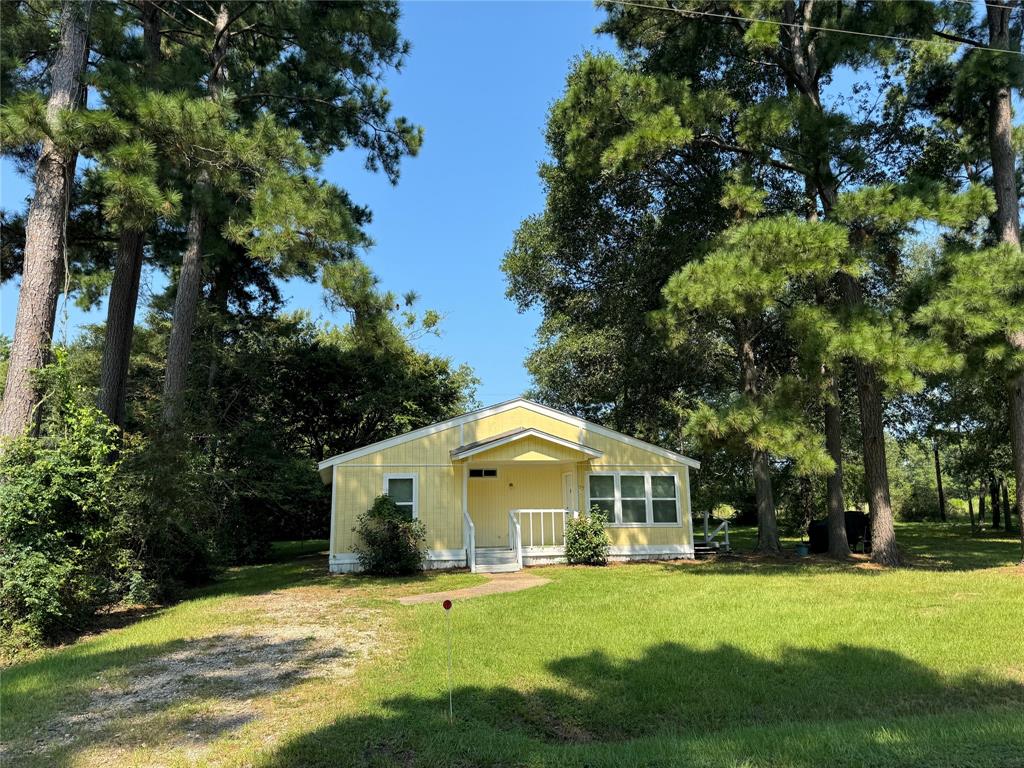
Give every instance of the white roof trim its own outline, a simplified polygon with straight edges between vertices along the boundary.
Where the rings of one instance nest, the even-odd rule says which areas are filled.
[[[550,417],[571,425],[594,432],[696,469],[700,469],[700,462],[676,452],[654,445],[524,398],[517,398],[491,406],[476,410],[381,441],[330,457],[319,463],[318,467],[321,471],[330,467],[423,437],[519,407]]]
[[[529,437],[535,437],[579,452],[597,459],[605,454],[601,451],[583,444],[555,436],[536,428],[530,428],[499,438],[482,440],[478,445],[465,449],[451,451],[452,459],[462,459]]]

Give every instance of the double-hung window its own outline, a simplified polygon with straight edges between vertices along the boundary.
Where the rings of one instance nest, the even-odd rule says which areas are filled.
[[[588,474],[588,508],[595,507],[604,514],[609,525],[635,526],[652,525],[680,525],[679,492],[676,474],[659,472],[605,472]]]
[[[384,481],[384,492],[409,519],[414,519],[418,517],[417,502],[417,474],[385,474]]]
[[[605,517],[607,523],[612,524],[616,523],[616,486],[614,474],[591,474],[589,478],[589,503],[588,510],[592,507],[596,507]]]
[[[619,487],[619,515],[618,522],[625,524],[647,523],[647,503],[646,476],[639,474],[619,474],[617,478]]]

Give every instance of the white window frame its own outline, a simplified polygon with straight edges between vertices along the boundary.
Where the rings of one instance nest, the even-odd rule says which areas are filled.
[[[388,495],[389,485],[389,481],[393,479],[411,479],[413,484],[412,495],[412,519],[418,519],[418,473],[385,473],[383,477],[383,491],[384,495]]]
[[[595,476],[611,476],[614,480],[614,519],[605,523],[609,527],[634,528],[661,527],[682,527],[680,495],[680,479],[678,473],[669,471],[620,470],[622,471],[596,471],[587,473],[585,485],[586,497],[586,511],[589,516],[591,505],[590,477]],[[643,476],[645,480],[646,521],[640,523],[622,522],[622,506],[621,479],[622,475],[637,476]],[[653,513],[652,477],[665,476],[674,477],[675,504],[676,518],[674,522],[654,522]],[[668,497],[659,497],[659,500],[668,500]]]

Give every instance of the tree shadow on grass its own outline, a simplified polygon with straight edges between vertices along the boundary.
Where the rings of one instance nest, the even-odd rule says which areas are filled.
[[[807,763],[789,754],[786,764],[815,765],[835,760],[837,748],[853,766],[882,749],[879,729],[924,716],[961,718],[967,713],[990,712],[990,722],[1003,722],[1007,712],[1016,717],[1024,706],[1024,684],[972,675],[948,679],[906,657],[890,651],[850,646],[828,649],[787,649],[778,658],[764,659],[727,644],[709,651],[667,642],[648,648],[638,659],[614,660],[599,652],[554,660],[547,669],[556,678],[551,686],[522,690],[507,686],[459,686],[454,693],[456,722],[447,722],[448,696],[398,696],[382,702],[375,713],[346,718],[284,744],[265,762],[266,766],[514,765],[683,764],[706,758],[708,739],[726,748],[723,764],[736,765],[747,759],[744,750],[761,737],[742,743],[737,732],[789,734],[807,755]],[[918,732],[907,728],[890,749],[919,756],[929,749],[946,749],[932,732]],[[995,756],[997,766],[1003,754],[1017,758],[1024,743],[1024,726],[1005,729],[1003,742],[989,740],[986,746]],[[835,725],[848,730],[836,742]],[[817,738],[825,730],[832,733],[832,741]],[[654,756],[674,755],[662,764]],[[438,682],[443,685],[443,669],[438,669]]]
[[[934,524],[923,528],[915,528],[908,525],[900,527],[897,532],[897,539],[902,552],[910,567],[933,570],[975,570],[1012,565],[1020,561],[1021,549],[1019,534],[1013,532],[986,530],[972,533],[969,526],[951,524],[947,525]]]
[[[903,561],[903,567],[915,570],[958,571],[989,569],[1014,565],[1021,560],[1020,538],[1016,533],[988,530],[972,533],[969,526],[953,523],[902,523],[897,526],[897,542]],[[784,554],[779,557],[753,555],[757,532],[741,527],[732,539],[735,554],[699,564],[701,568],[714,573],[733,573],[738,572],[766,575],[805,575],[812,572],[841,571],[866,575],[877,575],[886,571],[872,564],[867,555],[856,555],[845,561],[835,561],[823,555],[796,557],[790,543],[784,544]]]

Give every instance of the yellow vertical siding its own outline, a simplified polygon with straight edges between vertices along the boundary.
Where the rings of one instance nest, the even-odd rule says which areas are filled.
[[[368,455],[342,462],[337,466],[354,465],[401,466],[446,465],[451,462],[450,451],[460,445],[460,428],[455,426],[394,446],[377,451]]]
[[[507,411],[484,417],[464,425],[465,443],[480,441],[511,430],[526,428],[535,428],[561,438],[580,443],[581,429],[546,415],[537,413],[522,407],[516,407]]]
[[[557,444],[533,435],[472,455],[467,461],[478,464],[490,461],[537,461],[556,462],[577,461],[584,454],[573,448]]]
[[[383,493],[384,473],[417,473],[417,515],[425,524],[428,549],[462,549],[461,468],[408,465],[383,467],[347,467],[341,464],[335,468],[335,531],[334,552],[352,552],[356,537],[352,530],[356,526],[358,516],[368,509],[376,497]]]

